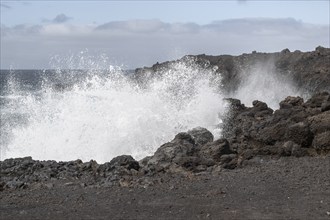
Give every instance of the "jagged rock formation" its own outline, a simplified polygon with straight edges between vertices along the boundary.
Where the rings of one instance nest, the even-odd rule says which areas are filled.
[[[330,120],[329,110],[330,98],[329,93],[325,92],[316,94],[305,103],[301,97],[288,97],[280,103],[280,109],[274,111],[268,107],[266,103],[258,101],[253,101],[253,107],[247,108],[241,104],[239,100],[230,99],[232,110],[229,117],[224,125],[225,130],[224,135],[231,143],[231,147],[246,158],[250,157],[257,154],[264,154],[269,155],[276,154],[282,156],[294,156],[313,155],[317,154],[328,153],[330,149],[330,141],[325,138],[330,129]]]
[[[254,51],[250,54],[244,54],[237,56],[226,55],[214,56],[205,55],[205,54],[194,56],[190,55],[186,56],[179,60],[155,64],[151,67],[147,67],[136,69],[135,79],[139,81],[145,81],[147,78],[156,76],[162,73],[162,70],[166,69],[171,65],[177,62],[185,62],[192,59],[203,69],[205,68],[215,70],[215,73],[222,75],[222,81],[223,91],[230,93],[236,90],[239,86],[245,73],[248,72],[257,65],[264,64],[269,65],[270,69],[277,74],[293,81],[296,87],[301,89],[303,93],[313,94],[319,92],[326,91],[330,92],[330,48],[325,48],[320,46],[311,52],[305,52],[297,51],[291,52],[287,49],[274,53],[263,53]]]
[[[330,94],[326,91],[315,95],[305,102],[301,97],[288,97],[280,103],[280,109],[274,111],[268,107],[266,103],[258,101],[253,101],[253,107],[246,107],[236,99],[229,99],[231,111],[225,119],[223,124],[224,134],[223,138],[214,141],[212,133],[201,127],[177,134],[173,140],[160,146],[153,156],[144,158],[139,162],[127,155],[119,156],[104,164],[99,165],[94,161],[84,163],[80,160],[66,162],[46,161],[36,161],[30,157],[4,160],[0,162],[0,190],[32,187],[44,187],[51,188],[54,180],[65,180],[67,184],[76,184],[77,180],[84,186],[90,186],[94,187],[119,185],[124,186],[140,186],[145,187],[162,181],[162,176],[167,174],[190,175],[197,173],[210,173],[215,174],[220,173],[222,169],[232,169],[244,166],[245,162],[258,155],[277,156],[293,156],[298,157],[330,154]]]

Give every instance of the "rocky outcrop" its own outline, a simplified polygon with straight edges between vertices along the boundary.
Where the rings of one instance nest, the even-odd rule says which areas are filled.
[[[330,154],[330,112],[329,108],[330,94],[326,91],[315,95],[305,102],[301,97],[288,97],[280,103],[280,109],[274,111],[261,101],[253,101],[253,107],[245,107],[238,99],[226,99],[230,104],[230,110],[222,123],[223,134],[222,138],[215,140],[211,132],[204,128],[198,127],[188,131],[177,134],[173,140],[160,146],[153,155],[145,158],[139,162],[130,156],[126,155],[115,157],[110,162],[99,165],[96,161],[84,162],[80,160],[66,162],[46,161],[35,161],[31,157],[12,159],[8,159],[4,161],[0,161],[1,171],[0,189],[15,189],[39,186],[52,187],[51,180],[62,180],[69,184],[73,181],[78,180],[85,186],[111,186],[115,185],[126,186],[144,186],[152,183],[151,177],[168,173],[184,174],[185,173],[218,172],[224,169],[233,169],[244,165],[244,161],[249,160],[258,155],[283,156],[293,156],[297,157]]]
[[[268,108],[266,104],[254,100],[253,107],[248,108],[243,105],[237,100],[228,100],[231,104],[231,112],[223,125],[224,133],[224,137],[228,139],[232,149],[243,155],[248,154],[247,158],[251,157],[251,155],[262,154],[292,155],[296,156],[309,155],[320,153],[328,153],[330,150],[330,143],[328,136],[330,129],[330,111],[325,108],[328,104],[330,97],[328,92],[314,94],[312,98],[305,102],[299,97],[288,97],[280,103],[280,108],[272,113],[272,110]]]
[[[261,101],[253,101],[253,107],[245,107],[238,99],[226,99],[230,104],[230,110],[222,125],[223,137],[215,141],[211,132],[204,128],[198,127],[188,131],[177,134],[173,140],[160,146],[154,154],[139,161],[128,155],[119,156],[104,164],[99,164],[95,161],[83,162],[79,160],[66,162],[46,161],[40,161],[34,160],[30,157],[11,159],[0,161],[1,171],[0,190],[9,189],[20,189],[30,187],[43,187],[52,188],[52,180],[61,180],[68,185],[76,184],[77,180],[84,186],[99,187],[119,185],[120,186],[140,186],[145,187],[156,182],[161,182],[163,174],[171,174],[188,175],[196,173],[218,173],[223,169],[232,169],[244,166],[245,162],[256,156],[264,155],[277,157],[284,156],[291,156],[298,157],[330,154],[330,112],[329,108],[330,94],[326,91],[315,95],[305,102],[301,97],[288,97],[280,103],[280,109],[274,111]]]
[[[148,78],[156,77],[162,74],[165,70],[170,68],[174,64],[180,62],[189,63],[193,59],[193,63],[198,65],[202,69],[209,69],[222,76],[222,83],[220,83],[221,89],[229,94],[237,90],[245,74],[249,72],[258,65],[266,65],[272,68],[269,68],[280,77],[289,79],[303,92],[311,94],[323,91],[327,91],[330,92],[330,48],[326,48],[319,46],[314,51],[308,52],[295,51],[291,53],[287,48],[280,52],[270,53],[253,52],[249,54],[244,54],[237,56],[226,55],[212,56],[203,54],[201,55],[192,55],[186,56],[178,60],[161,63],[157,63],[151,67],[139,68],[135,70],[134,79],[141,83],[145,83]]]
[[[66,162],[46,161],[40,161],[34,160],[30,157],[11,159],[7,159],[0,162],[1,169],[0,174],[0,191],[4,189],[15,189],[38,186],[39,187],[49,187],[49,186],[53,180],[63,180],[67,185],[74,184],[74,181],[79,180],[81,185],[105,186],[120,185],[125,180],[130,178],[135,175],[140,168],[139,163],[130,156],[124,155],[113,158],[110,162],[99,165],[96,161],[92,160],[84,163],[80,160]]]
[[[160,171],[167,172],[180,172],[183,170],[197,172],[206,171],[209,167],[213,167],[217,164],[221,164],[231,162],[222,160],[222,156],[234,153],[230,150],[228,141],[224,139],[213,141],[213,135],[204,128],[199,127],[187,132],[180,133],[170,142],[163,145],[157,150],[153,156],[149,157],[145,164],[146,164],[145,169],[152,172],[156,172]]]

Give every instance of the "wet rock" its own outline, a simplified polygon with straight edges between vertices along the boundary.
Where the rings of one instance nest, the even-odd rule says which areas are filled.
[[[241,111],[247,108],[243,105],[239,99],[230,98],[226,98],[225,101],[227,101],[229,103],[229,107],[231,111]]]
[[[202,145],[207,144],[205,143],[212,142],[214,138],[214,137],[212,133],[206,129],[201,127],[198,127],[188,131],[187,133],[191,135],[195,141],[196,144],[201,146]]]

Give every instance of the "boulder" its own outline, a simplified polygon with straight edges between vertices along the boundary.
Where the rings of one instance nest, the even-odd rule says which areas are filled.
[[[184,132],[177,134],[174,139],[170,142],[164,144],[157,149],[153,156],[149,159],[148,164],[148,166],[152,165],[153,166],[159,166],[163,168],[167,168],[171,166],[174,162],[177,163],[183,158],[187,157],[188,156],[192,156],[194,151],[195,151],[195,141],[193,137],[189,134]]]
[[[252,102],[253,106],[250,110],[251,115],[254,115],[256,117],[264,117],[272,114],[273,112],[273,110],[269,108],[268,107],[266,103],[256,100]]]
[[[109,165],[115,167],[123,167],[127,169],[128,170],[134,169],[135,170],[139,170],[140,167],[139,164],[132,156],[128,155],[122,155],[114,158],[110,161]]]
[[[200,146],[205,144],[209,142],[213,142],[214,137],[212,133],[206,129],[201,127],[198,127],[188,131],[187,133],[191,135],[193,138],[195,142],[195,144],[200,145]]]
[[[199,153],[201,156],[205,158],[215,160],[213,161],[219,162],[222,155],[231,154],[235,153],[230,149],[229,143],[227,139],[219,139],[215,141],[207,144],[202,147]]]

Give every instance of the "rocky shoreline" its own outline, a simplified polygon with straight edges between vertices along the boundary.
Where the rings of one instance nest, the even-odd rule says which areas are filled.
[[[276,70],[281,74],[290,74],[300,88],[312,95],[308,100],[298,97],[289,96],[279,103],[279,109],[273,111],[265,102],[254,100],[251,107],[245,107],[239,99],[227,98],[228,114],[222,118],[222,138],[215,140],[211,132],[204,128],[199,127],[177,134],[173,140],[160,146],[153,155],[138,161],[128,154],[113,158],[110,162],[99,164],[95,161],[83,162],[79,160],[63,162],[34,160],[30,157],[7,159],[0,162],[0,218],[5,219],[57,219],[61,218],[80,219],[206,219],[330,219],[330,65],[330,49],[318,47],[315,51],[304,53],[298,51],[292,52],[286,50],[272,54],[255,53],[238,56],[213,56],[197,55],[195,61],[206,68],[215,68],[217,73],[222,73],[226,92],[240,85],[240,68],[271,59],[275,62]],[[149,68],[137,69],[135,79],[150,77],[171,63],[167,62]]]
[[[231,93],[238,89],[245,79],[245,75],[250,72],[253,72],[255,67],[261,66],[268,71],[272,72],[280,78],[291,81],[299,90],[303,94],[315,94],[324,91],[330,91],[330,48],[319,46],[313,51],[305,52],[297,50],[292,52],[286,48],[280,52],[264,53],[255,51],[237,56],[225,55],[214,56],[202,54],[200,55],[188,55],[178,60],[163,62],[165,63],[157,63],[150,67],[138,68],[135,70],[134,79],[143,84],[147,79],[151,79],[160,75],[167,69],[176,63],[193,61],[201,70],[205,69],[210,70],[216,74],[221,75],[222,79],[220,85],[222,92],[227,93],[229,98]]]
[[[257,156],[286,157],[300,157],[329,156],[330,152],[330,95],[327,91],[315,95],[305,102],[299,97],[288,97],[280,103],[280,108],[274,111],[268,107],[266,103],[257,100],[253,102],[253,107],[246,107],[236,99],[226,99],[229,103],[230,113],[224,120],[223,127],[223,137],[215,141],[211,132],[204,128],[199,127],[188,131],[177,134],[173,140],[160,146],[154,154],[139,161],[128,155],[119,156],[104,164],[99,164],[93,160],[84,163],[80,160],[66,162],[46,161],[40,161],[34,160],[30,157],[11,159],[7,159],[0,162],[1,170],[1,180],[0,184],[1,190],[8,190],[40,187],[49,185],[52,180],[78,180],[82,186],[103,186],[107,187],[114,186],[143,187],[157,183],[161,183],[161,176],[169,174],[176,174],[184,176],[190,176],[202,173],[214,174],[219,173],[224,169],[233,169],[241,167],[250,160]]]

